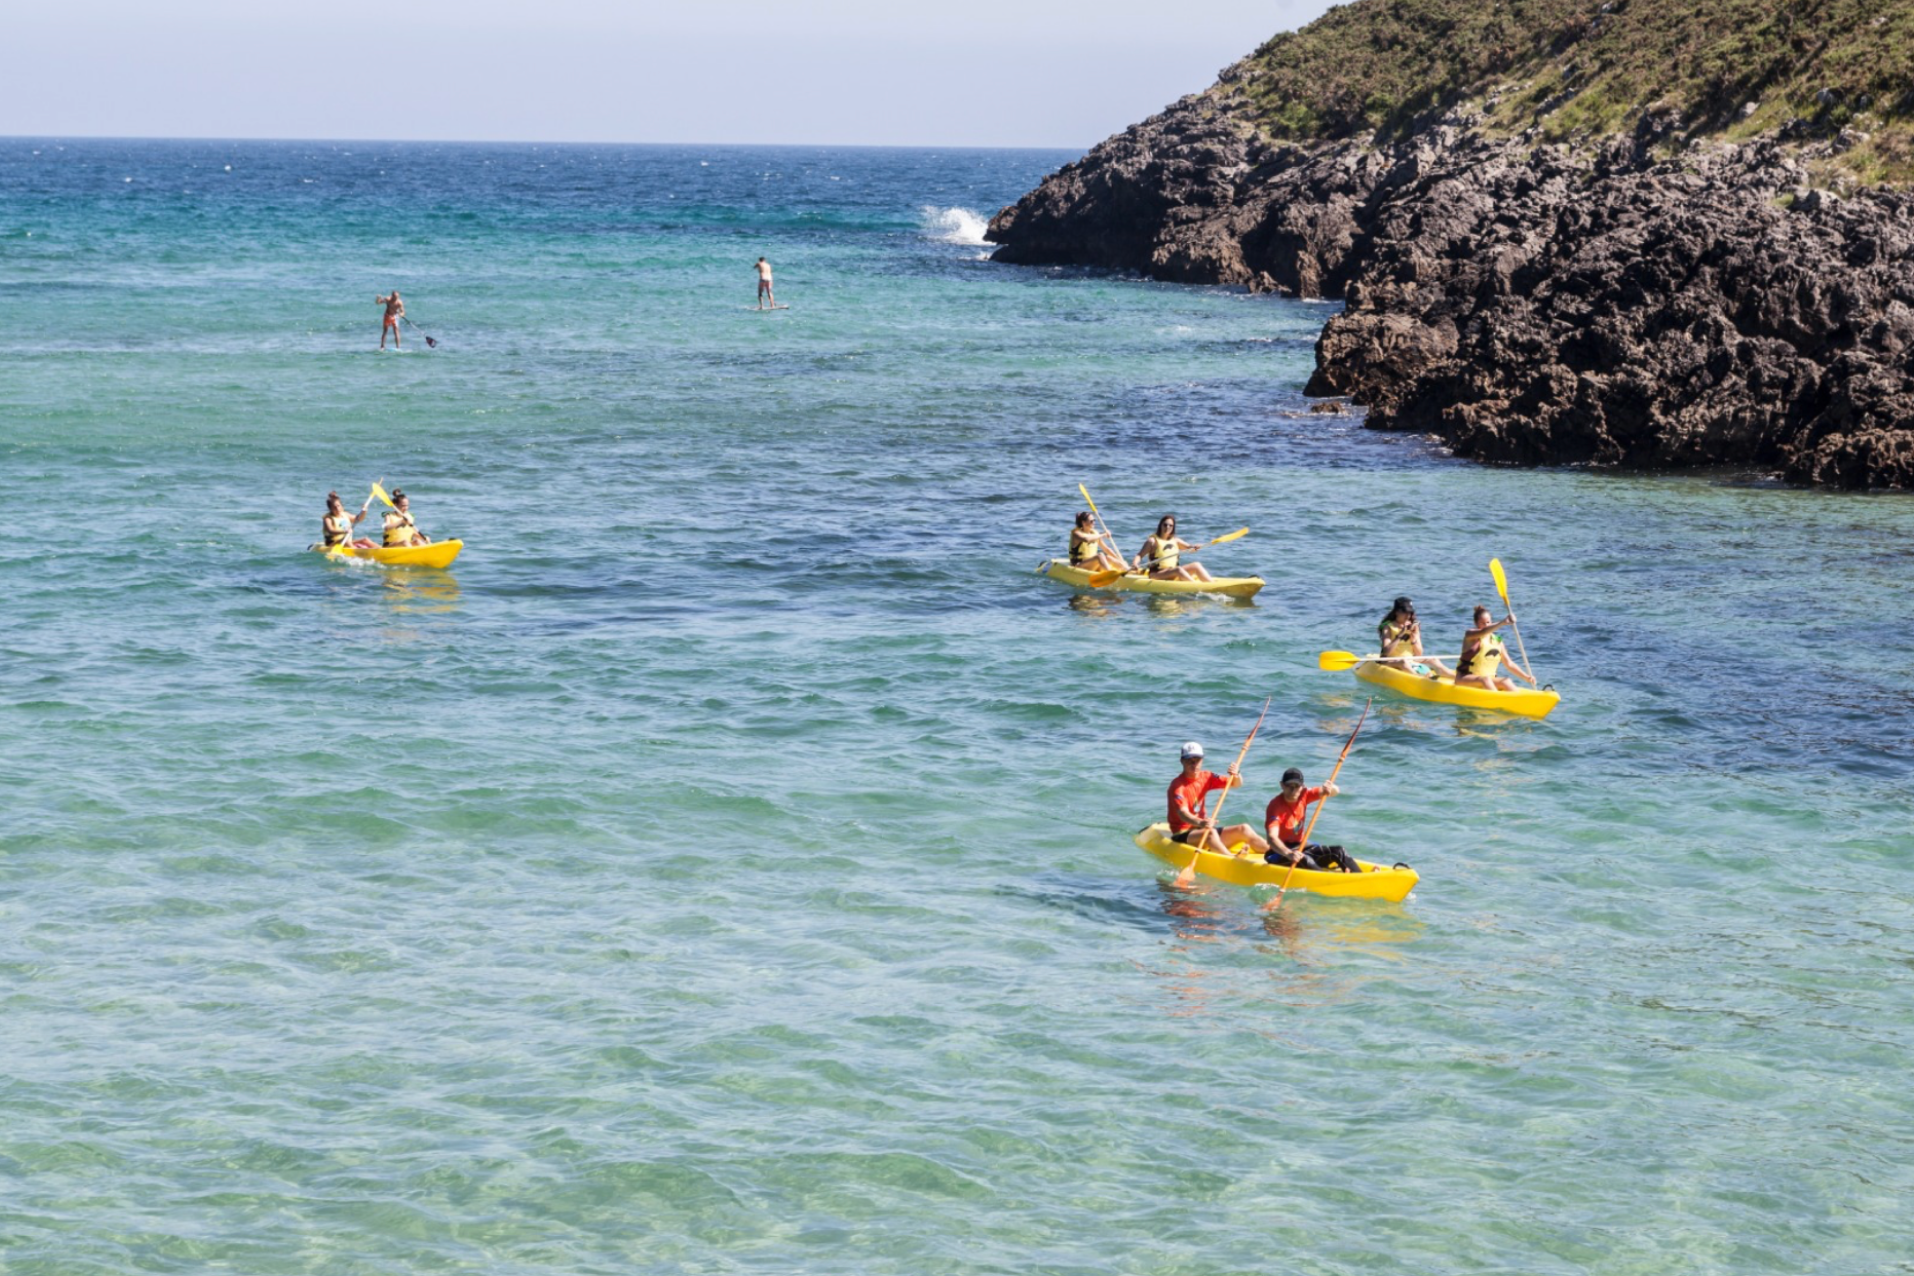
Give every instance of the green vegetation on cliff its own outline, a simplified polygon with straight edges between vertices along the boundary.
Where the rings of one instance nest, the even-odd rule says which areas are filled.
[[[1297,140],[1337,138],[1374,129],[1399,134],[1430,113],[1467,102],[1484,108],[1489,125],[1516,132],[1534,126],[1553,141],[1628,130],[1646,109],[1678,112],[1680,137],[1746,137],[1793,125],[1800,136],[1830,137],[1851,126],[1841,163],[1864,180],[1914,181],[1914,0],[1358,0],[1263,45],[1228,76],[1256,107],[1259,124],[1273,137]]]

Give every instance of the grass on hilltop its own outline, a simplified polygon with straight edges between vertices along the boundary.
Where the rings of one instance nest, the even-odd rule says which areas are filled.
[[[1336,139],[1374,130],[1398,136],[1431,114],[1467,102],[1483,107],[1490,126],[1515,133],[1534,126],[1551,141],[1593,137],[1625,130],[1651,105],[1680,112],[1683,138],[1749,137],[1800,121],[1798,133],[1830,137],[1846,126],[1867,134],[1841,161],[1861,180],[1914,182],[1914,0],[1358,0],[1264,44],[1233,75],[1258,111],[1258,124],[1273,137],[1294,140]]]

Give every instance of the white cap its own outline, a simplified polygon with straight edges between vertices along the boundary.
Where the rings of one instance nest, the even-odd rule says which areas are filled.
[[[1200,743],[1192,740],[1181,744],[1180,756],[1185,759],[1194,758],[1200,758],[1204,756],[1204,751]]]

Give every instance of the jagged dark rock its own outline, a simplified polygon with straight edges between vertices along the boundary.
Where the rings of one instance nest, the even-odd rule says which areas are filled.
[[[1102,266],[1174,281],[1343,298],[1345,308],[1324,327],[1308,392],[1366,404],[1368,427],[1433,433],[1468,458],[1522,464],[1590,463],[1662,468],[1726,465],[1777,471],[1792,481],[1843,488],[1914,488],[1914,195],[1884,187],[1857,188],[1841,199],[1815,188],[1803,149],[1775,139],[1662,146],[1686,121],[1668,109],[1641,110],[1630,133],[1557,145],[1491,131],[1466,110],[1450,110],[1393,137],[1374,134],[1303,144],[1269,139],[1228,71],[1219,84],[1106,141],[992,219],[997,261]],[[1821,144],[1828,153],[1855,142],[1838,136]]]

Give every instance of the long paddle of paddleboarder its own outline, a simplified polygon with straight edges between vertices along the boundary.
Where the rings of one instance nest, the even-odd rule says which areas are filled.
[[[1285,894],[1304,850],[1309,846],[1314,827],[1329,799],[1342,765],[1346,759],[1365,721],[1373,699],[1365,701],[1365,707],[1343,748],[1329,778],[1324,796],[1317,804],[1304,828],[1298,848],[1298,859],[1292,862],[1279,888],[1278,896],[1263,907],[1262,911],[1269,912],[1279,910]]]
[[[1268,712],[1273,696],[1268,698],[1228,773],[1232,776],[1240,776],[1240,769]],[[1173,883],[1181,889],[1193,885],[1196,874],[1196,863],[1204,848],[1202,842],[1191,844],[1192,856],[1189,864],[1181,869]],[[1220,827],[1220,813],[1232,785],[1221,790],[1215,813],[1206,815],[1197,826],[1204,834],[1203,842],[1207,842],[1208,834]]]

